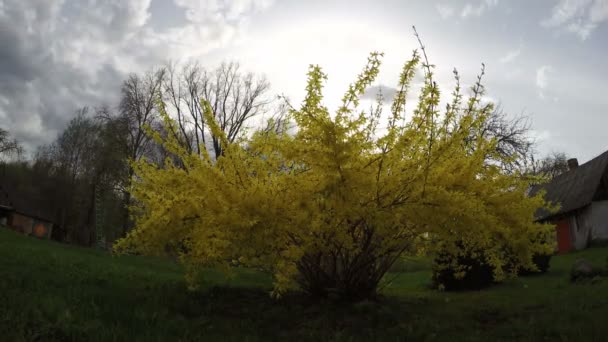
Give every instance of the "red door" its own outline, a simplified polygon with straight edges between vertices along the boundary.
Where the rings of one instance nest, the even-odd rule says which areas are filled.
[[[557,233],[558,251],[560,253],[565,253],[569,252],[572,248],[572,240],[570,230],[569,219],[563,219],[556,223],[558,224],[556,228]]]

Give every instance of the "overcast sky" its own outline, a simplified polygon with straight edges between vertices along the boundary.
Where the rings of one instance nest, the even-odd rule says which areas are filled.
[[[438,79],[442,85],[450,85],[453,67],[459,69],[464,85],[472,83],[483,61],[486,65],[488,98],[500,102],[508,113],[529,115],[542,152],[563,151],[583,162],[608,149],[608,0],[507,1],[503,0],[435,1],[393,0],[387,1],[205,0],[0,0],[0,127],[7,129],[31,151],[38,145],[51,142],[78,108],[83,106],[116,105],[121,83],[129,72],[140,72],[169,60],[182,62],[194,59],[211,68],[223,60],[238,60],[244,69],[265,74],[271,83],[273,93],[283,93],[298,104],[303,97],[308,64],[320,64],[329,75],[326,96],[330,109],[364,65],[369,52],[376,50],[386,53],[377,85],[388,91],[395,85],[401,67],[417,46],[411,27],[415,25],[423,40],[432,63],[437,65]]]

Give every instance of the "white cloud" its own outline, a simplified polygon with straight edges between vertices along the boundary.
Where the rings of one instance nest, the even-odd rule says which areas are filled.
[[[590,35],[599,25],[608,20],[608,0],[562,0],[552,8],[551,17],[542,21],[541,25],[548,28],[558,28],[578,35],[581,40],[586,40]]]
[[[499,62],[503,64],[505,64],[511,62],[515,59],[521,54],[522,50],[522,46],[520,45],[518,48],[507,52],[507,54],[499,59]]]
[[[273,0],[174,0],[175,4],[180,7],[186,9],[186,18],[190,21],[196,23],[204,23],[210,21],[218,22],[225,21],[239,21],[244,16],[266,9],[272,4]]]
[[[536,86],[538,87],[539,91],[539,97],[542,99],[546,98],[545,97],[545,91],[548,85],[548,79],[549,75],[552,71],[552,67],[548,65],[543,65],[536,70]]]
[[[463,9],[460,15],[464,18],[471,16],[475,16],[479,17],[485,10],[485,5],[482,3],[477,6],[473,6],[472,4],[468,3],[467,3]]]
[[[536,141],[540,143],[550,140],[552,137],[552,133],[547,130],[539,130],[531,129],[529,132],[534,141]]]
[[[198,57],[217,48],[232,44],[249,16],[268,7],[272,3],[267,0],[174,0],[178,5],[186,10],[186,19],[177,26],[159,31],[155,30],[151,22],[151,0],[55,1],[19,0],[0,0],[0,46],[11,47],[3,50],[0,67],[0,114],[3,128],[7,129],[32,152],[36,145],[50,142],[65,125],[77,108],[86,105],[94,107],[102,104],[115,105],[120,94],[120,84],[129,72],[139,73],[170,59]]]
[[[171,48],[169,57],[185,59],[190,57],[202,55],[214,49],[225,47],[230,42],[238,40],[241,29],[246,22],[252,15],[267,9],[273,4],[274,0],[174,0],[175,4],[185,10],[188,24],[180,27],[172,28],[165,32],[155,34],[156,39],[164,44],[168,44]],[[159,46],[164,46],[158,43]]]
[[[596,0],[593,5],[593,6],[590,10],[589,16],[591,21],[596,22],[606,21],[608,18],[608,1],[604,0]]]
[[[498,5],[498,0],[485,0],[479,2],[475,5],[471,3],[466,3],[461,12],[461,17],[464,18],[475,16],[476,17],[480,17],[485,11],[490,9]]]
[[[436,4],[435,7],[439,14],[442,19],[446,19],[454,15],[454,8],[448,5],[442,4]]]

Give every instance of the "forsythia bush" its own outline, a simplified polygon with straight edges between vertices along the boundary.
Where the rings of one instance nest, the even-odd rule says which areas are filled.
[[[519,267],[532,267],[532,254],[551,251],[549,245],[533,241],[532,236],[552,230],[550,226],[532,222],[535,210],[547,205],[541,196],[526,197],[527,183],[518,174],[504,174],[499,170],[500,156],[495,153],[496,142],[483,137],[480,130],[493,107],[479,101],[484,92],[480,75],[469,98],[463,98],[456,71],[456,85],[449,105],[440,111],[440,93],[433,79],[433,68],[415,50],[412,59],[405,63],[386,124],[382,116],[381,100],[371,113],[359,110],[359,97],[378,75],[382,54],[372,53],[364,70],[347,91],[337,112],[332,116],[322,102],[322,87],[326,76],[318,66],[310,66],[305,99],[300,109],[290,110],[290,118],[298,128],[294,134],[285,133],[286,129],[260,131],[239,143],[229,144],[213,118],[209,104],[203,101],[206,120],[213,134],[219,137],[226,152],[216,160],[187,153],[171,135],[163,141],[157,133],[150,133],[176,156],[160,167],[144,161],[134,163],[137,179],[131,187],[136,204],[131,208],[137,227],[117,244],[117,251],[177,255],[189,270],[188,279],[195,286],[197,272],[205,267],[247,266],[265,270],[274,274],[274,296],[298,287],[312,295],[325,296],[335,293],[344,298],[359,299],[373,296],[382,277],[400,256],[457,247],[456,241],[464,241],[474,250],[482,250],[497,280],[516,273]],[[414,111],[407,115],[404,106],[416,71],[422,71],[426,78]],[[159,106],[168,127],[175,125],[159,101]]]

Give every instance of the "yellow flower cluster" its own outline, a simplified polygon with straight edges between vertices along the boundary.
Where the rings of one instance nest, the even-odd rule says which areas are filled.
[[[309,69],[306,96],[300,109],[292,109],[289,116],[298,131],[291,134],[260,130],[241,143],[229,144],[215,121],[208,103],[201,104],[212,133],[219,138],[225,152],[215,160],[188,153],[170,136],[161,140],[159,133],[149,132],[174,155],[161,167],[143,160],[132,164],[137,174],[132,186],[135,229],[116,245],[119,251],[135,251],[146,254],[177,254],[193,274],[202,267],[239,265],[266,270],[274,275],[276,296],[298,286],[312,291],[316,285],[347,289],[367,284],[374,288],[393,263],[401,256],[433,251],[458,239],[484,251],[498,278],[504,277],[506,263],[520,267],[532,267],[531,258],[534,253],[551,250],[549,246],[537,237],[551,232],[552,227],[534,222],[534,211],[547,205],[541,196],[526,197],[527,182],[520,175],[501,173],[493,140],[485,138],[480,129],[493,107],[479,102],[484,91],[480,81],[473,87],[471,95],[464,103],[458,80],[451,101],[444,111],[439,109],[440,91],[433,80],[432,67],[417,51],[404,66],[388,118],[382,116],[381,98],[376,109],[370,113],[359,109],[359,98],[378,75],[382,54],[372,53],[363,72],[347,91],[337,112],[332,116],[322,102],[323,83],[327,76],[315,65]],[[421,69],[426,79],[414,111],[406,116],[406,102],[414,74]],[[159,107],[167,126],[174,125],[160,101]]]

